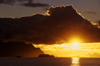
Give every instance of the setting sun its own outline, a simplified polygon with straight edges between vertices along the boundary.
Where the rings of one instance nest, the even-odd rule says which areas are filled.
[[[82,43],[82,41],[79,37],[75,36],[73,37],[72,37],[70,41],[73,47],[78,47],[79,43]]]
[[[78,42],[74,42],[71,44],[75,47],[77,47],[79,43]]]
[[[79,43],[83,43],[85,41],[82,39],[83,38],[77,35],[75,36],[73,36],[69,38],[69,40],[70,38],[69,43],[78,44]]]
[[[45,54],[50,54],[55,56],[56,57],[100,57],[100,49],[96,49],[99,48],[100,48],[100,43],[86,43],[72,42],[74,43],[70,43],[56,44],[50,45],[40,44],[36,45],[38,44],[34,44],[32,45],[36,48],[40,48]]]

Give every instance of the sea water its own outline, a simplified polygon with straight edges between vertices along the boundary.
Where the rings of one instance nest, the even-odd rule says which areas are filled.
[[[0,58],[0,66],[100,66],[100,58]]]

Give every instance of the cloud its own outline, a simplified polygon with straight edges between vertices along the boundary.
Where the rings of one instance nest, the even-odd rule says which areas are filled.
[[[39,48],[46,54],[54,55],[56,57],[100,57],[100,46],[98,46],[100,43],[79,43],[81,44],[77,46],[79,47],[72,46],[74,45],[67,43],[63,43],[65,44],[56,44],[50,45],[40,44],[38,45],[34,44],[34,47]]]
[[[15,4],[24,6],[31,7],[49,7],[49,5],[48,4],[40,3],[33,3],[33,0],[0,0],[0,4],[4,4],[2,3],[6,4],[13,5]]]
[[[21,3],[23,4],[19,4],[21,5],[29,7],[49,7],[49,5],[48,4],[36,3]]]
[[[25,2],[25,1],[29,2],[33,2],[33,0],[0,0],[0,3],[11,4],[12,3],[13,4],[17,2]]]
[[[26,44],[22,42],[10,42],[4,43],[0,41],[0,57],[14,57],[18,56],[25,57],[38,57],[39,54],[44,54],[44,52],[42,52],[39,48],[35,48],[35,47],[31,45],[33,44]]]
[[[4,4],[14,5],[15,1],[16,0],[0,0],[0,4],[6,3]]]
[[[5,2],[2,0],[0,0],[0,4],[3,3]]]
[[[50,7],[48,11],[47,10],[47,14],[43,15],[44,14],[36,14],[31,16],[19,18],[0,18],[0,40],[4,41],[5,42],[11,41],[18,42],[23,42],[37,44],[54,44],[56,43],[71,42],[69,41],[76,37],[79,39],[80,39],[84,42],[100,42],[100,29],[96,26],[94,26],[91,22],[86,19],[84,19],[82,15],[79,14],[75,8],[71,5],[68,6]]]
[[[90,14],[96,14],[96,12],[92,11],[83,11],[83,13]]]

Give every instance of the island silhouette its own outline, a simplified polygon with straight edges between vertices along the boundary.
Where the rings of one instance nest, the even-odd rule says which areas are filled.
[[[37,57],[47,57],[54,58],[54,56],[53,55],[45,54],[41,54]]]

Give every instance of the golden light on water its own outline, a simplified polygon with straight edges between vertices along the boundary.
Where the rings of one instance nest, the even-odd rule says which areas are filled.
[[[75,57],[77,58],[72,58],[72,64],[79,64],[79,58]]]
[[[72,62],[71,66],[80,66],[79,59],[81,58],[75,57],[73,59],[72,57]]]

